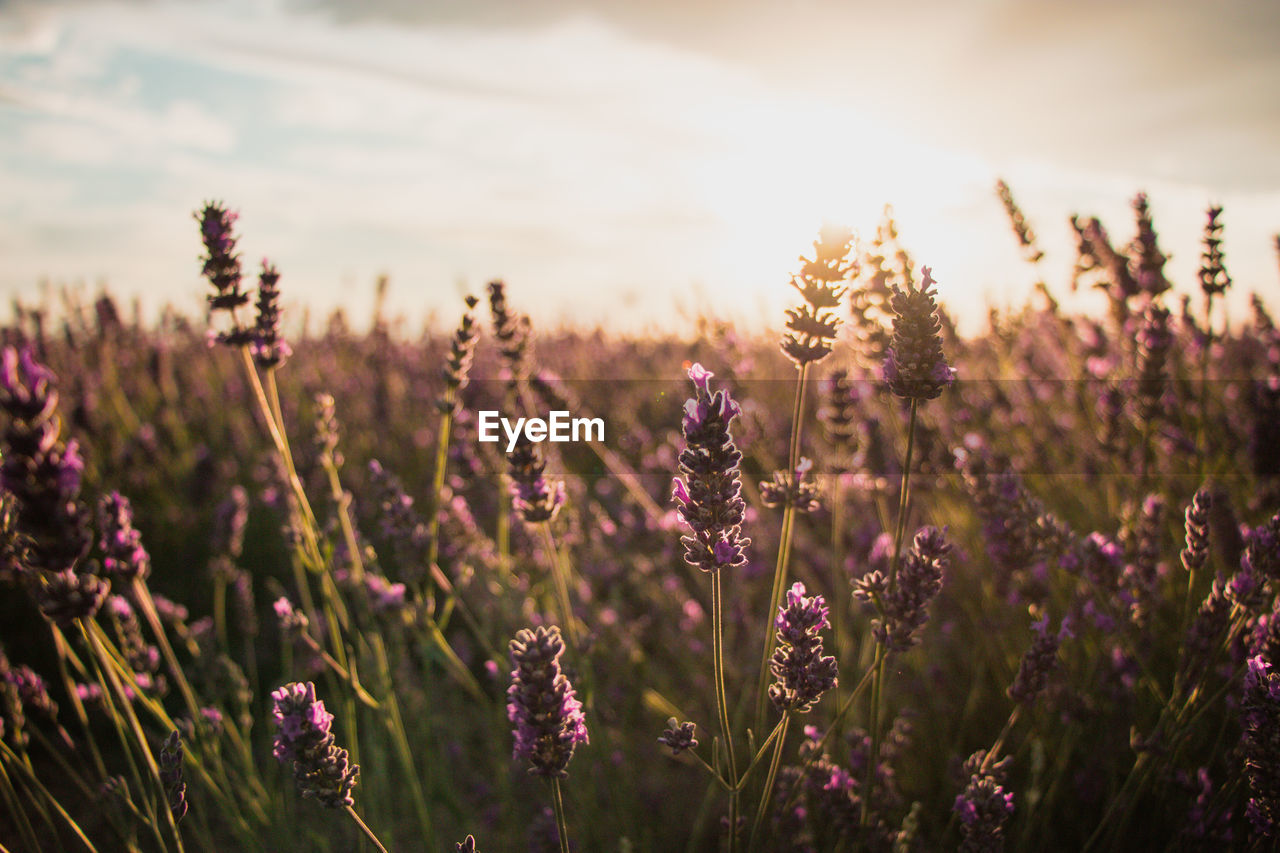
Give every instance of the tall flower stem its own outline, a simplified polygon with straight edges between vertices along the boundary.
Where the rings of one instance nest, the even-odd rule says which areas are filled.
[[[428,498],[429,520],[428,532],[429,540],[428,565],[436,565],[439,552],[439,536],[441,504],[440,500],[446,477],[449,443],[453,420],[453,403],[455,399],[455,389],[447,388],[445,400],[449,410],[441,415],[433,473],[432,488]]]
[[[568,579],[569,569],[564,560],[551,528],[551,521],[538,523],[551,567],[551,572],[561,612],[561,618],[564,622],[571,641],[576,649],[581,649],[581,638],[577,620],[574,615],[569,594]]]
[[[737,825],[739,806],[738,778],[726,696],[724,673],[723,620],[723,606],[720,569],[712,572],[713,662],[717,707],[729,772],[730,794],[729,829],[729,849],[731,853],[737,849]]]
[[[782,603],[783,595],[787,585],[787,579],[796,509],[790,501],[784,507],[778,552],[765,631],[764,645],[756,694],[755,731],[763,730],[767,701],[767,687],[769,676],[769,661],[775,648],[776,638],[772,629],[773,619]],[[800,364],[792,415],[792,426],[788,454],[788,470],[794,475],[799,462],[803,407],[809,363]]]
[[[388,853],[387,849],[380,841],[376,835],[359,816],[352,806],[345,806],[346,812],[380,853]]]
[[[860,822],[864,827],[869,817],[870,800],[875,768],[879,756],[881,722],[880,718],[884,687],[887,650],[885,643],[881,642],[877,644],[875,660],[872,667],[873,677],[869,724],[871,746],[865,769]],[[891,593],[895,587],[897,571],[899,567],[909,505],[911,468],[912,467],[919,401],[919,397],[911,397],[906,445],[901,482],[888,589]]]
[[[774,744],[774,749],[764,787],[751,832],[750,848],[755,851],[759,837],[759,830],[768,806],[776,782],[777,772],[779,768],[783,745],[785,741],[790,722],[790,716],[789,712],[784,712],[780,723],[781,731]]]
[[[551,776],[550,781],[552,792],[553,807],[557,826],[559,844],[561,853],[570,853],[570,849],[565,811],[559,778]]]

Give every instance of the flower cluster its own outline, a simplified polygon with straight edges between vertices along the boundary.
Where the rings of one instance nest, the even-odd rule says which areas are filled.
[[[1046,614],[1031,626],[1035,635],[1031,646],[1021,659],[1017,673],[1007,692],[1008,696],[1015,701],[1030,706],[1045,688],[1049,677],[1057,666],[1059,649],[1062,639],[1069,635],[1068,627],[1064,623],[1057,634],[1048,630],[1048,615]]]
[[[953,380],[954,373],[947,363],[942,350],[941,327],[933,290],[934,283],[930,267],[922,267],[923,281],[918,289],[909,281],[905,290],[895,285],[891,305],[894,315],[892,340],[884,359],[883,375],[891,390],[896,396],[920,400],[937,398]]]
[[[180,733],[174,729],[167,738],[162,747],[159,756],[160,777],[165,789],[169,806],[175,821],[181,820],[187,813],[186,785],[183,779],[183,761],[184,751]]]
[[[840,369],[832,372],[823,383],[823,405],[818,414],[826,436],[837,454],[833,470],[848,471],[852,463],[852,457],[857,447],[859,416],[857,405],[860,396],[855,382],[846,370]]]
[[[805,303],[787,311],[786,333],[781,343],[782,351],[799,367],[821,360],[829,354],[840,323],[832,310],[839,306],[847,288],[838,285],[857,273],[857,260],[849,258],[853,240],[852,232],[839,228],[824,228],[814,246],[813,259],[801,257],[802,267],[800,272],[792,277],[791,283],[803,297]]]
[[[1017,204],[1008,185],[1002,180],[998,180],[996,185],[997,193],[1004,207],[1016,237],[1027,259],[1034,264],[1043,258],[1044,252],[1038,248],[1036,235]]]
[[[1276,513],[1267,523],[1252,530],[1249,534],[1242,569],[1247,566],[1267,580],[1280,581],[1280,513]]]
[[[1280,755],[1280,674],[1275,671],[1273,664],[1261,654],[1248,659],[1248,670],[1245,676],[1241,712],[1245,768],[1252,794],[1247,807],[1247,815],[1260,834],[1271,838],[1280,833]]]
[[[854,596],[866,604],[875,604],[881,616],[873,621],[873,633],[877,641],[885,644],[889,651],[906,651],[918,642],[918,632],[928,619],[928,607],[941,589],[944,572],[950,561],[951,544],[946,541],[945,532],[933,527],[924,527],[917,532],[911,547],[905,555],[893,582],[877,569],[857,580]]]
[[[778,644],[770,661],[770,671],[775,679],[768,689],[769,699],[780,712],[807,713],[823,694],[837,686],[838,667],[834,657],[824,655],[820,631],[829,626],[828,609],[822,595],[806,596],[805,586],[797,580],[787,592],[785,602],[779,609],[775,622]]]
[[[437,401],[437,405],[442,414],[456,414],[460,406],[458,392],[467,385],[474,352],[479,335],[479,330],[472,311],[478,302],[476,297],[469,295],[465,297],[466,309],[450,342],[450,351],[445,364],[441,369],[441,376],[448,392]]]
[[[775,472],[772,481],[760,482],[760,492],[761,502],[768,507],[790,506],[800,512],[810,512],[816,510],[820,504],[817,485],[807,477],[813,466],[812,460],[802,456],[793,472],[787,473],[780,471]]]
[[[696,748],[698,742],[695,736],[696,724],[690,721],[679,722],[676,717],[670,717],[667,722],[667,726],[659,740],[659,742],[673,750],[671,754],[676,755],[685,750]]]
[[[280,295],[278,284],[280,274],[276,267],[264,259],[259,277],[259,286],[257,306],[257,317],[254,338],[251,345],[255,360],[259,367],[266,369],[278,367],[293,352],[288,343],[281,338],[281,326],[279,301]]]
[[[1209,534],[1210,510],[1212,503],[1212,495],[1208,488],[1200,487],[1185,511],[1185,546],[1180,555],[1182,563],[1187,571],[1196,571],[1203,568],[1209,554]]]
[[[208,202],[194,216],[200,224],[201,237],[206,250],[201,272],[214,288],[216,292],[208,297],[211,312],[225,312],[232,317],[232,330],[218,334],[218,341],[234,346],[250,344],[254,337],[253,330],[242,328],[235,316],[236,310],[249,302],[250,296],[242,291],[242,274],[239,255],[236,249],[237,239],[232,230],[239,214],[229,210],[220,202]]]
[[[1169,327],[1169,310],[1155,303],[1148,305],[1137,337],[1138,347],[1138,375],[1136,391],[1139,415],[1143,423],[1149,422],[1158,415],[1167,380],[1167,359],[1173,340]]]
[[[9,415],[2,434],[3,460],[0,464],[0,486],[17,499],[17,530],[25,536],[27,566],[54,573],[72,570],[87,553],[92,542],[87,510],[78,498],[84,465],[75,440],[64,443],[59,437],[61,423],[57,414],[58,396],[53,373],[37,361],[29,348],[6,347],[0,357],[0,407]]]
[[[116,492],[111,492],[100,500],[98,507],[100,538],[99,546],[103,553],[102,567],[105,575],[123,580],[146,579],[150,569],[150,557],[141,542],[141,534],[133,525],[133,513],[128,499]]]
[[[711,393],[708,381],[715,375],[698,364],[693,364],[687,372],[695,387],[695,397],[685,402],[683,424],[686,446],[679,455],[679,467],[685,477],[673,479],[673,497],[678,505],[678,512],[693,534],[681,537],[687,564],[708,572],[746,564],[744,550],[751,540],[741,536],[741,524],[745,515],[745,503],[742,498],[739,466],[742,458],[730,435],[729,426],[741,410],[724,388]]]
[[[970,778],[963,792],[957,796],[952,809],[959,816],[962,839],[959,849],[962,853],[998,853],[1004,849],[1004,826],[1014,810],[1014,795],[1003,787],[1007,771],[1008,757],[985,768],[986,751],[978,751],[965,763],[965,771]]]
[[[530,324],[529,316],[511,311],[506,297],[504,281],[494,280],[488,285],[490,311],[494,329],[494,334],[498,341],[501,354],[510,369],[509,384],[514,389],[528,377],[530,356],[529,349]]]
[[[351,793],[357,782],[360,767],[350,764],[347,750],[336,746],[331,728],[334,717],[316,697],[314,684],[292,682],[273,691],[273,717],[277,727],[272,754],[282,763],[291,764],[295,780],[302,795],[314,798],[327,807],[340,808],[354,805]]]
[[[537,447],[522,431],[517,439],[514,447],[508,455],[509,472],[512,482],[513,506],[526,523],[533,524],[549,521],[554,518],[565,501],[565,488],[562,481],[544,476],[546,463]]]
[[[1201,289],[1206,296],[1221,295],[1230,287],[1232,281],[1225,267],[1223,253],[1221,248],[1223,226],[1218,217],[1223,213],[1223,207],[1211,205],[1208,209],[1203,241],[1204,247],[1199,274]]]
[[[512,664],[512,683],[508,690],[508,718],[514,725],[514,758],[528,760],[530,773],[547,777],[563,777],[577,745],[590,742],[581,705],[568,679],[561,670],[560,658],[565,648],[558,628],[538,626],[534,629],[521,629],[509,645]]]
[[[1132,203],[1137,226],[1137,233],[1131,245],[1129,262],[1133,278],[1141,290],[1152,297],[1168,290],[1171,286],[1163,271],[1167,258],[1158,246],[1147,195],[1140,192],[1135,197]]]

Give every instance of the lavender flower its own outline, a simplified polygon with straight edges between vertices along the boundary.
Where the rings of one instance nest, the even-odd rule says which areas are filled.
[[[1267,837],[1274,837],[1280,833],[1280,780],[1280,674],[1275,671],[1272,663],[1260,654],[1249,659],[1241,705],[1241,720],[1244,731],[1243,742],[1246,775],[1249,779],[1251,794],[1246,813],[1258,832]]]
[[[658,739],[660,743],[672,749],[672,754],[677,755],[684,750],[696,748],[698,742],[695,736],[696,725],[691,721],[679,722],[676,717],[670,717],[667,722],[667,727],[664,731],[662,736]]]
[[[110,583],[90,572],[81,573],[70,570],[47,574],[35,593],[38,605],[45,616],[58,625],[69,626],[77,619],[91,617],[98,612],[110,592]]]
[[[1013,682],[1007,691],[1007,695],[1015,701],[1030,706],[1044,689],[1052,672],[1057,668],[1057,656],[1061,641],[1069,633],[1066,624],[1062,625],[1058,633],[1048,631],[1048,617],[1046,613],[1042,618],[1033,624],[1032,629],[1035,635],[1031,646],[1021,659],[1018,670]]]
[[[962,839],[959,849],[962,853],[998,853],[1004,849],[1004,825],[1014,810],[1014,796],[1003,787],[1008,758],[983,771],[982,766],[986,756],[985,751],[978,751],[966,763],[966,769],[971,775],[964,791],[956,797],[953,808],[959,817]]]
[[[175,730],[170,733],[162,747],[159,756],[160,778],[166,792],[169,806],[175,821],[180,821],[188,812],[188,803],[186,799],[186,785],[183,779],[183,771],[182,767],[184,751],[180,733]]]
[[[310,623],[305,613],[295,608],[292,603],[287,597],[282,596],[273,603],[273,609],[282,633],[288,638],[305,631]]]
[[[1142,291],[1153,297],[1169,289],[1170,285],[1162,270],[1168,258],[1159,249],[1151,215],[1147,195],[1143,193],[1137,193],[1132,203],[1138,230],[1130,249],[1130,269],[1132,276]]]
[[[841,369],[833,371],[823,384],[823,405],[818,414],[828,440],[836,451],[836,460],[833,469],[838,472],[850,470],[852,457],[857,447],[859,416],[857,406],[860,397],[857,387],[847,371]]]
[[[1212,503],[1212,495],[1207,487],[1200,487],[1185,511],[1185,537],[1186,547],[1180,552],[1181,561],[1188,572],[1197,571],[1203,567],[1209,555],[1210,508]]]
[[[508,718],[514,725],[515,740],[513,758],[522,758],[529,762],[529,773],[558,779],[567,775],[566,768],[578,744],[590,742],[580,702],[558,662],[565,647],[558,628],[539,626],[534,629],[521,629],[509,645],[512,664],[512,683],[508,690]]]
[[[761,502],[768,507],[791,506],[800,512],[809,512],[817,509],[820,503],[817,485],[806,478],[813,465],[811,460],[802,456],[793,472],[787,473],[781,471],[775,472],[771,481],[760,483]]]
[[[780,712],[807,713],[823,694],[837,685],[838,668],[834,656],[824,656],[820,631],[829,626],[828,609],[821,595],[807,597],[804,585],[797,580],[786,593],[786,601],[779,609],[775,622],[777,630],[777,646],[770,660],[770,671],[776,680],[768,688],[769,699]]]
[[[791,283],[800,293],[806,303],[787,311],[786,333],[781,344],[782,351],[799,367],[820,360],[830,353],[840,322],[833,312],[840,304],[846,289],[837,285],[856,273],[858,265],[856,259],[848,259],[854,237],[849,230],[837,228],[824,228],[814,245],[814,258],[800,258],[803,265],[800,273],[792,277]]]
[[[1230,287],[1232,281],[1225,267],[1221,246],[1223,225],[1218,218],[1223,212],[1223,207],[1211,205],[1208,209],[1203,241],[1204,247],[1199,275],[1202,291],[1206,296],[1221,295]]]
[[[695,387],[695,397],[685,402],[683,424],[686,447],[679,455],[679,467],[685,478],[675,478],[672,491],[681,517],[693,534],[681,537],[687,564],[708,572],[745,565],[744,549],[751,541],[741,536],[741,524],[745,515],[745,503],[742,498],[739,466],[742,458],[730,435],[729,426],[741,410],[724,389],[711,393],[708,382],[715,375],[696,363],[687,372]]]
[[[564,482],[544,476],[546,465],[539,450],[522,431],[512,451],[508,454],[509,472],[512,482],[513,506],[527,524],[535,524],[549,521],[554,518],[565,501]]]
[[[357,782],[360,767],[350,764],[347,750],[334,745],[334,737],[331,731],[333,715],[326,710],[323,701],[316,699],[314,684],[292,682],[273,691],[273,715],[277,728],[272,754],[282,763],[291,763],[295,780],[303,796],[316,798],[322,805],[331,808],[350,807],[354,802],[351,793]]]
[[[465,299],[467,310],[463,315],[456,331],[450,342],[450,351],[445,364],[441,372],[447,391],[437,402],[438,409],[444,414],[455,414],[460,406],[458,392],[467,385],[475,347],[479,334],[479,330],[472,312],[478,301],[474,296],[468,295]]]
[[[1161,306],[1153,303],[1148,306],[1138,334],[1138,376],[1136,392],[1140,418],[1144,423],[1153,420],[1160,411],[1162,397],[1167,380],[1166,364],[1173,339],[1168,327],[1169,311]]]
[[[234,346],[250,344],[253,338],[253,331],[241,328],[234,318],[235,310],[249,302],[250,297],[241,290],[242,278],[239,256],[236,250],[236,238],[232,230],[238,214],[228,210],[219,202],[209,202],[194,216],[200,224],[201,236],[207,253],[203,260],[202,274],[213,286],[216,292],[207,298],[212,312],[225,311],[233,317],[233,330],[218,335],[218,341]]]
[[[281,338],[281,327],[278,283],[280,274],[276,267],[264,259],[259,277],[259,293],[257,305],[257,317],[252,344],[254,358],[259,367],[265,369],[276,368],[291,355],[292,350],[288,343]]]
[[[74,440],[64,443],[59,439],[60,421],[57,414],[58,396],[52,371],[36,361],[30,349],[6,347],[0,357],[0,405],[10,417],[0,436],[4,459],[0,463],[0,485],[17,500],[17,529],[23,536],[28,566],[57,574],[74,568],[87,553],[92,542],[87,510],[79,500],[80,481],[84,465]]]
[[[495,336],[498,340],[501,354],[509,369],[509,385],[514,390],[527,378],[529,371],[529,351],[530,319],[525,315],[519,314],[511,310],[506,299],[505,284],[498,279],[489,283],[489,302]]]
[[[104,555],[102,564],[104,573],[109,577],[117,577],[124,581],[135,579],[145,579],[150,572],[149,555],[141,543],[141,534],[133,525],[133,513],[128,499],[116,492],[111,492],[100,500],[98,507],[99,526],[101,539],[99,545]]]
[[[1280,581],[1280,513],[1277,513],[1264,525],[1258,527],[1251,531],[1247,541],[1245,556],[1241,566],[1251,568],[1264,578],[1274,581]]]
[[[854,596],[865,604],[879,603],[880,618],[873,620],[873,633],[877,641],[886,644],[888,651],[906,651],[918,642],[918,632],[928,619],[928,607],[941,589],[944,571],[949,563],[952,546],[945,540],[945,532],[932,527],[923,527],[917,533],[911,547],[903,559],[893,583],[879,570],[870,572],[857,581]]]
[[[886,353],[883,369],[884,378],[894,395],[918,400],[935,399],[953,381],[954,373],[947,363],[942,350],[941,327],[933,291],[934,281],[929,267],[922,267],[923,282],[918,290],[909,281],[905,291],[895,285],[891,306],[895,314],[891,344]]]
[[[998,180],[996,185],[997,193],[1004,207],[1018,241],[1028,261],[1038,263],[1043,257],[1044,253],[1038,248],[1036,235],[1017,204],[1008,185],[1002,180]]]

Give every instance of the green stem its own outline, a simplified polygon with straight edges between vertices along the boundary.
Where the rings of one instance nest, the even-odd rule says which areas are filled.
[[[17,767],[22,774],[26,783],[45,800],[63,820],[71,831],[85,846],[92,853],[97,853],[97,849],[81,829],[77,823],[59,802],[40,781],[38,777],[28,768],[16,760],[17,756],[11,751],[7,745],[0,741],[0,747],[3,751],[6,759]],[[9,784],[9,780],[3,769],[4,763],[0,761],[0,775],[4,776],[5,781]],[[32,846],[32,850],[39,849]]]
[[[733,788],[730,793],[729,834],[729,853],[736,851],[738,809],[739,805],[738,778],[726,697],[724,673],[723,619],[721,572],[716,570],[712,572],[713,663],[717,706],[729,771],[729,781]]]
[[[429,522],[429,542],[428,565],[433,565],[438,561],[441,498],[446,476],[449,442],[453,418],[452,411],[456,393],[453,388],[447,388],[444,402],[450,407],[441,417],[431,491],[428,500]]]
[[[869,816],[874,770],[878,759],[880,742],[880,715],[884,689],[886,650],[883,643],[878,643],[874,670],[870,716],[870,732],[871,742],[864,777],[861,817],[861,825],[865,826]],[[910,406],[906,448],[900,486],[900,492],[888,586],[888,590],[891,594],[896,588],[896,575],[900,562],[909,506],[910,482],[918,414],[919,398],[912,397]]]
[[[552,796],[560,848],[561,853],[570,853],[570,849],[566,818],[559,778],[553,777],[550,780],[552,791]]]
[[[790,713],[784,712],[782,716],[780,736],[776,739],[768,773],[751,832],[750,849],[755,850],[759,838],[759,830],[775,785],[783,747],[790,721]]]
[[[758,731],[763,728],[766,709],[766,692],[769,675],[769,662],[776,644],[776,637],[772,626],[775,615],[781,605],[786,585],[795,517],[795,507],[789,501],[783,511],[779,547],[773,580],[769,608],[767,612],[764,644],[757,686],[755,727]],[[788,451],[787,476],[795,478],[798,465],[803,409],[809,363],[800,364],[792,414],[792,426]]]
[[[376,848],[382,853],[389,853],[385,847],[374,833],[360,817],[351,805],[344,808],[346,812]]]
[[[574,647],[578,649],[582,647],[578,624],[573,612],[570,599],[567,575],[569,570],[563,559],[551,529],[551,521],[538,524],[543,537],[544,543],[551,565],[551,572],[555,586],[562,618]]]
[[[5,764],[0,761],[0,783],[3,783],[3,794],[20,832],[28,848],[33,851],[40,849],[40,845],[25,810],[22,806],[22,800],[19,796],[5,768]]]

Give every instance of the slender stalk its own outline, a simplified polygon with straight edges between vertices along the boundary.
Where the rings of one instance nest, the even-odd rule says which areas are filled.
[[[561,853],[570,853],[570,849],[566,818],[559,778],[551,777],[550,782],[552,790],[552,796],[560,848]]]
[[[729,772],[729,780],[734,789],[730,793],[729,832],[729,852],[734,853],[737,848],[737,825],[739,804],[738,779],[727,704],[724,677],[723,609],[721,581],[721,572],[717,570],[712,572],[713,662],[717,707]]]
[[[0,789],[21,835],[30,850],[38,850],[40,846],[32,826],[15,788],[5,768],[5,763],[0,761],[0,782],[4,786]]]
[[[346,806],[345,811],[361,830],[375,847],[382,853],[388,853],[387,849],[380,841],[376,835],[359,816],[352,806]]]
[[[573,612],[569,594],[568,579],[569,568],[565,564],[551,528],[551,523],[549,521],[538,524],[541,532],[551,565],[551,571],[556,589],[562,619],[565,623],[573,645],[577,648],[581,648],[581,638],[578,627],[578,623]]]
[[[455,398],[455,390],[451,387],[446,389],[445,403],[450,407],[441,417],[431,491],[428,497],[429,525],[429,542],[428,565],[433,565],[438,561],[441,502],[440,498],[445,484],[449,442],[453,418],[452,408]]]
[[[16,758],[7,745],[0,742],[0,749],[3,749],[5,757],[16,766],[23,775],[25,784],[41,795],[64,821],[70,830],[85,846],[92,853],[97,853],[97,849],[77,823],[59,802],[40,781],[33,771],[19,762],[12,760]],[[3,767],[5,762],[0,762],[0,775],[4,775]],[[4,776],[5,781],[9,782],[8,776]],[[32,850],[38,849],[32,846]]]
[[[775,740],[772,758],[751,832],[750,848],[755,851],[759,838],[759,830],[763,819],[766,814],[776,780],[783,747],[790,722],[790,716],[789,712],[784,712],[781,721],[781,735]]]
[[[120,740],[121,746],[148,819],[146,823],[162,849],[168,848],[160,829],[157,811],[164,812],[181,851],[181,840],[166,803],[162,802],[158,811],[156,805],[155,789],[163,789],[158,768],[144,733],[121,684],[111,666],[111,660],[91,628],[98,628],[95,623],[86,624],[85,620],[77,620],[83,639],[92,651],[91,660],[97,675],[109,716]],[[147,784],[135,758],[135,749],[142,757],[155,788]],[[129,723],[134,740],[131,744],[121,719]]]
[[[878,643],[875,660],[870,713],[869,717],[871,743],[865,770],[860,823],[864,827],[869,817],[871,790],[874,779],[874,771],[879,755],[881,721],[880,716],[884,685],[887,653],[883,643]],[[902,547],[905,534],[910,494],[910,482],[918,414],[919,399],[914,396],[911,400],[903,469],[901,477],[899,501],[888,587],[890,593],[895,589],[897,571],[900,564]]]
[[[787,579],[796,508],[788,502],[783,511],[780,540],[766,624],[763,652],[757,685],[755,725],[756,730],[762,729],[766,710],[766,690],[769,677],[769,661],[775,648],[776,638],[772,626],[774,617],[782,602]],[[809,362],[800,365],[792,413],[792,424],[787,461],[789,476],[794,477],[798,465],[804,400]]]

